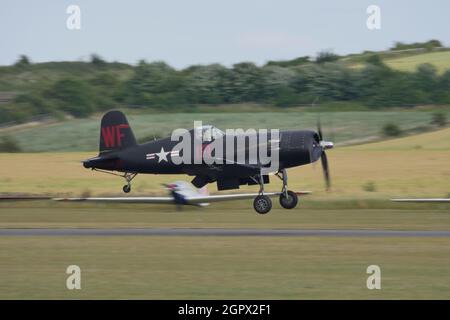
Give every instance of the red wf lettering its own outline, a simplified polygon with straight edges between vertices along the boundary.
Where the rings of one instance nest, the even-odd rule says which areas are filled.
[[[102,136],[104,143],[107,148],[120,147],[122,139],[125,135],[121,132],[121,129],[129,128],[129,125],[125,124],[119,124],[119,125],[104,127],[101,128]]]

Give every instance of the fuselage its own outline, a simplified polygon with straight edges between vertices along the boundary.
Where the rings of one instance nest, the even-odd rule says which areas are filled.
[[[264,154],[273,161],[275,157],[273,153],[278,151],[277,164],[277,170],[308,164],[316,161],[320,158],[322,150],[319,143],[318,135],[315,131],[303,130],[301,131],[280,131],[278,141],[273,141],[269,135],[265,139],[248,135],[243,136],[237,135],[224,137],[219,140],[204,141],[197,145],[192,141],[189,147],[180,151],[176,149],[180,141],[173,141],[169,138],[160,139],[131,147],[123,150],[102,152],[98,157],[88,159],[83,162],[84,167],[123,172],[155,174],[185,174],[194,175],[207,173],[213,176],[219,176],[227,173],[227,167],[239,176],[238,167],[268,167],[271,163],[264,163],[260,155]],[[191,152],[186,161],[179,163],[185,152]],[[241,176],[247,176],[248,172],[243,172]],[[222,153],[216,150],[222,149]]]

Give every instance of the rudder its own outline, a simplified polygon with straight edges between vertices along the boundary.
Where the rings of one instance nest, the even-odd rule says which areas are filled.
[[[100,138],[100,144],[99,149],[100,153],[112,151],[116,151],[124,149],[136,145],[136,141],[134,135],[128,122],[124,114],[120,111],[114,110],[106,113],[103,117],[101,121]]]

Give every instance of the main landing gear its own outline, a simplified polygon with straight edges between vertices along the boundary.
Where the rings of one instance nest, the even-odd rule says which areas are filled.
[[[283,185],[279,200],[281,206],[286,209],[292,209],[296,207],[298,203],[298,197],[296,193],[287,189],[287,174],[284,168],[275,175],[283,181]],[[258,196],[254,200],[253,205],[256,212],[260,214],[266,214],[271,210],[272,206],[272,202],[270,198],[266,195],[264,195],[264,187],[263,178],[260,174],[260,188]]]
[[[271,210],[272,206],[272,202],[270,198],[268,196],[261,194],[256,197],[253,204],[255,211],[260,214],[265,214],[269,212]]]
[[[280,194],[279,201],[281,206],[286,209],[292,209],[296,207],[298,203],[298,197],[296,193],[292,191],[288,190],[289,191],[283,192],[284,193]]]
[[[131,181],[136,177],[137,173],[125,173],[123,176],[125,179],[127,183],[127,184],[123,186],[123,192],[125,193],[129,193],[131,190]]]
[[[283,169],[275,175],[283,181],[283,185],[279,200],[281,206],[286,209],[292,209],[296,207],[298,203],[298,197],[296,193],[287,189],[287,173],[285,169]]]
[[[260,179],[259,183],[260,185],[260,189],[258,195],[254,200],[253,205],[256,212],[260,214],[265,214],[269,212],[271,210],[272,206],[272,202],[270,198],[266,195],[264,195],[264,181],[263,176],[264,175],[260,174]]]

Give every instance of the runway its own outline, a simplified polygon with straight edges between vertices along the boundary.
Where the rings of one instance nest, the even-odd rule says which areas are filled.
[[[8,229],[0,229],[0,236],[220,236],[229,237],[248,236],[271,237],[450,237],[450,231],[426,231],[422,230],[412,231],[384,230],[366,230],[360,229],[356,230],[330,229],[248,229],[208,228],[103,228],[35,228],[23,229],[12,228]]]

